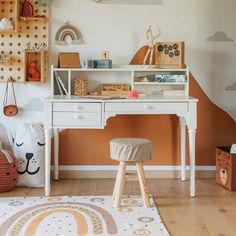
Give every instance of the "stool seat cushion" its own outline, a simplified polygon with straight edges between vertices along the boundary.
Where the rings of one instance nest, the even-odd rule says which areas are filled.
[[[152,147],[152,143],[150,140],[137,138],[121,138],[119,139],[114,139],[110,141],[110,149],[111,159],[119,161],[128,162],[142,162],[146,160],[150,160],[151,159]]]

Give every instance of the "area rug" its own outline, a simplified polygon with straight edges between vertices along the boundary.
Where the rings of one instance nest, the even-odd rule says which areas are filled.
[[[126,236],[138,236],[142,235],[165,236],[170,236],[162,221],[152,198],[151,199],[151,209],[144,208],[140,196],[128,196],[122,199],[122,207],[118,210],[113,207],[113,201],[110,196],[98,196],[94,197],[90,196],[73,196],[75,197],[66,196],[64,197],[36,197],[14,198],[0,198],[0,235],[19,236],[69,236],[86,235],[90,236],[97,235],[107,236],[111,235]]]

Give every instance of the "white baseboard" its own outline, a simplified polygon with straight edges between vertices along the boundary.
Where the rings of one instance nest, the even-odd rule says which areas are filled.
[[[117,170],[117,166],[103,166],[105,165],[99,166],[82,165],[78,166],[59,166],[60,178],[115,178],[116,176]],[[146,166],[144,167],[147,178],[180,178],[180,174],[181,166]],[[215,176],[215,166],[196,166],[196,178],[214,178]],[[135,171],[135,166],[128,166],[127,170],[131,171]],[[189,176],[189,166],[186,166],[186,173],[187,179]],[[52,170],[54,169],[52,165]]]

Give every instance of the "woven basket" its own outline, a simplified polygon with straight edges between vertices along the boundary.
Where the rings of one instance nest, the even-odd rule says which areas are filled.
[[[15,187],[17,180],[18,175],[17,172],[16,159],[13,154],[12,152],[3,150],[1,148],[1,142],[0,144],[0,193],[10,191],[11,189]]]
[[[124,97],[128,96],[131,89],[131,88],[130,84],[119,84],[105,83],[107,84],[102,84],[102,95],[107,96],[126,96]]]
[[[80,96],[84,96],[87,95],[88,91],[88,79],[85,77],[80,77],[82,78],[78,78],[74,80],[74,95]]]

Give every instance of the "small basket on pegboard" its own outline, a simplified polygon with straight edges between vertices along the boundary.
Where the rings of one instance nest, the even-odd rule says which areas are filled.
[[[88,81],[87,77],[78,77],[80,78],[76,78],[73,83],[74,91],[74,95],[79,96],[86,96],[88,93]]]

